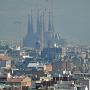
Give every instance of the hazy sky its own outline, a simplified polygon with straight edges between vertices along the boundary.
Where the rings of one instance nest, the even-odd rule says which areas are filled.
[[[56,31],[60,32],[62,37],[70,41],[74,41],[81,42],[83,44],[89,44],[90,46],[90,0],[53,0],[53,7],[54,23],[55,31]],[[28,13],[30,13],[32,7],[35,11],[36,8],[41,8],[49,6],[48,2],[50,2],[50,0],[0,0],[0,40],[20,40],[24,37],[27,32],[27,19]]]

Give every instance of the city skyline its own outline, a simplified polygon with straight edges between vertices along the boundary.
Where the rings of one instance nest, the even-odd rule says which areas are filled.
[[[60,32],[61,33],[61,37],[66,39],[68,41],[73,41],[78,42],[84,44],[88,44],[90,45],[89,35],[90,31],[90,25],[89,27],[90,21],[90,16],[89,18],[90,13],[89,9],[90,7],[89,5],[90,1],[88,0],[74,0],[76,1],[68,0],[53,0],[53,9],[54,23],[54,27],[56,32]],[[39,1],[33,0],[14,0],[16,1],[12,0],[0,0],[0,40],[13,40],[17,41],[18,40],[22,40],[25,36],[27,32],[28,15],[31,11],[31,9],[36,10],[37,8],[42,9],[46,7],[47,5],[49,6],[50,0],[37,0]],[[51,7],[47,7],[49,8]]]

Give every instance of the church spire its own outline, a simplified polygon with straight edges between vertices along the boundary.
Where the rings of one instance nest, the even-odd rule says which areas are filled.
[[[32,34],[33,32],[33,20],[32,13],[32,9],[31,11],[31,16],[29,13],[28,18],[28,34]]]
[[[23,46],[28,47],[34,47],[34,40],[35,42],[34,38],[35,40],[34,35],[33,26],[33,22],[32,11],[31,9],[31,14],[28,15],[28,30],[26,35],[24,39],[23,40]]]
[[[40,27],[41,29],[40,25],[40,21],[39,10],[37,10],[37,32],[40,33]],[[39,39],[39,38],[38,37],[38,39]]]
[[[45,26],[45,22],[44,17],[44,13],[43,11],[42,18],[42,24],[41,37],[41,48],[43,49],[45,45],[43,44],[45,44],[44,41],[45,36],[44,38]]]
[[[49,13],[49,17],[48,26],[48,31],[50,32],[54,32],[53,20],[53,16],[50,15],[50,11]]]

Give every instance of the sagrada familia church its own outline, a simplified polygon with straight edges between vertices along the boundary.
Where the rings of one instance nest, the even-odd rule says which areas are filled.
[[[53,17],[51,13],[49,11],[48,15],[44,15],[47,14],[45,12],[41,13],[38,12],[36,16],[37,16],[36,20],[35,21],[34,23],[34,19],[33,21],[34,17],[32,14],[32,11],[30,15],[28,15],[28,30],[26,35],[23,40],[23,46],[25,47],[38,48],[43,49],[45,47],[53,47],[54,45],[59,43],[61,36],[60,38],[60,33],[55,33],[53,22]],[[34,28],[35,30],[34,25],[36,21],[36,30],[35,32]]]

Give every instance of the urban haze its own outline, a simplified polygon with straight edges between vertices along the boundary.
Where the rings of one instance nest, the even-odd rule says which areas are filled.
[[[90,35],[89,36],[90,30],[90,16],[90,0],[53,0],[53,9],[54,23],[54,27],[56,32],[60,32],[62,38],[63,38],[69,41],[73,41],[78,43],[87,45],[90,44],[90,39],[89,41]],[[22,40],[23,36],[24,38],[27,31],[27,24],[28,18],[27,20],[28,15],[31,11],[31,8],[35,10],[38,8],[45,8],[46,5],[47,7],[47,2],[49,7],[50,1],[51,0],[0,0],[0,40],[13,40],[17,41],[18,40]]]
[[[0,0],[0,90],[90,90],[90,36],[90,24],[90,9],[90,1],[88,0]]]

